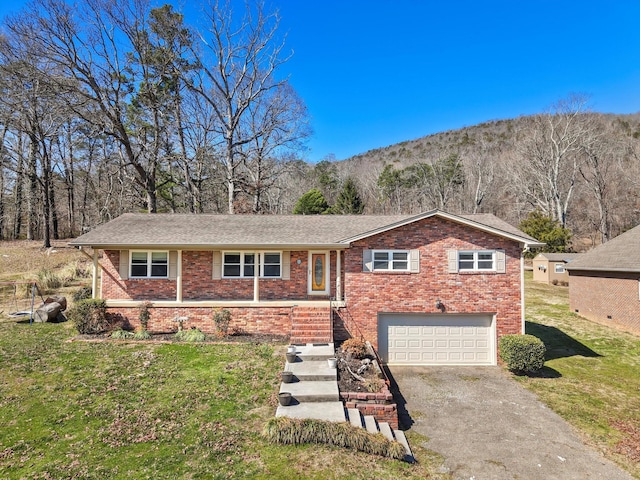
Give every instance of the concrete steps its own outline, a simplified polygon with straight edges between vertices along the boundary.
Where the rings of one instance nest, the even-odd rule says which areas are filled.
[[[334,345],[330,343],[296,345],[296,358],[294,362],[285,362],[285,371],[292,371],[296,380],[291,383],[281,383],[280,392],[288,392],[292,394],[292,403],[287,406],[277,406],[276,417],[284,416],[292,418],[309,418],[337,422],[344,422],[348,420],[354,427],[364,428],[371,433],[381,433],[390,440],[397,441],[403,445],[406,452],[405,461],[411,462],[415,461],[403,431],[392,430],[387,422],[377,422],[373,416],[362,416],[356,408],[349,408],[347,418],[343,404],[339,399],[339,393],[337,381],[337,369],[328,367],[327,359],[335,355]]]
[[[370,433],[380,433],[389,440],[397,442],[404,446],[406,454],[404,460],[410,463],[416,462],[414,458],[405,435],[403,431],[397,430],[393,430],[387,422],[377,422],[373,416],[366,415],[363,417],[357,408],[348,408],[348,418],[351,425],[360,428],[365,428]]]
[[[289,406],[278,406],[276,416],[284,416],[292,418],[310,418],[338,422],[346,421],[343,404],[340,400],[337,382],[337,369],[329,368],[327,360],[335,355],[333,343],[312,344],[296,345],[296,358],[294,362],[285,362],[284,370],[293,372],[295,378],[293,383],[281,383],[280,392],[291,392],[293,400]]]

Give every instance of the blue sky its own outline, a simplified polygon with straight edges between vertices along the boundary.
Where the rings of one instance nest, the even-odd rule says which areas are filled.
[[[282,31],[287,33],[287,47],[294,51],[294,56],[282,69],[308,107],[315,134],[309,142],[308,161],[318,161],[333,153],[338,160],[372,149],[482,122],[544,111],[555,102],[573,93],[590,94],[592,110],[610,113],[640,113],[640,0],[583,1],[553,0],[450,1],[434,0],[266,0],[267,4],[280,10]],[[0,16],[21,7],[25,2],[0,0]],[[195,2],[175,1],[177,5]]]

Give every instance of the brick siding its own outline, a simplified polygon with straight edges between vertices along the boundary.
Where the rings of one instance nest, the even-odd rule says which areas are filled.
[[[435,306],[436,298],[442,301],[448,314],[491,313],[496,315],[496,330],[498,339],[501,335],[522,333],[520,282],[520,246],[515,242],[450,221],[435,217],[430,218],[355,242],[345,254],[345,288],[348,313],[345,317],[353,319],[358,327],[358,332],[350,332],[355,336],[363,335],[378,349],[378,313],[410,313],[442,314]],[[449,249],[460,250],[491,249],[504,249],[506,257],[506,273],[448,273],[447,253]],[[410,273],[363,272],[362,258],[364,249],[420,249],[420,273]]]
[[[640,307],[639,280],[640,274],[636,273],[587,272],[570,271],[570,285],[569,290],[570,310],[589,320],[636,334],[640,334]]]
[[[445,304],[447,314],[487,313],[496,315],[497,336],[521,332],[520,246],[515,242],[438,217],[431,217],[356,242],[344,254],[342,278],[343,294],[347,304],[343,317],[349,319],[343,323],[353,336],[362,336],[378,348],[378,313],[411,313],[441,314],[434,304],[438,298]],[[182,251],[183,300],[253,300],[253,279],[212,279],[212,251]],[[119,275],[120,252],[106,250],[102,262],[102,298],[116,300],[176,300],[176,281],[167,279],[121,279]],[[291,279],[260,279],[260,300],[323,300],[329,296],[308,296],[308,251],[291,251]],[[245,332],[291,335],[291,307],[229,307],[233,315],[232,327]],[[449,249],[462,250],[485,249],[504,249],[506,256],[506,273],[448,273],[447,253]],[[420,249],[420,273],[362,272],[363,249]],[[175,331],[174,316],[189,316],[192,324],[206,331],[215,331],[209,307],[153,307],[150,328],[155,331]],[[109,311],[127,318],[134,326],[137,321],[136,308],[110,307]],[[336,252],[332,251],[330,257],[330,293],[335,296]]]

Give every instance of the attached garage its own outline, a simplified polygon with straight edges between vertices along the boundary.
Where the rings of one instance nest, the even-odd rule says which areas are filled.
[[[384,363],[394,365],[496,365],[495,327],[494,316],[490,314],[458,315],[451,314],[429,315],[405,313],[380,313],[378,317],[378,333],[379,353]]]

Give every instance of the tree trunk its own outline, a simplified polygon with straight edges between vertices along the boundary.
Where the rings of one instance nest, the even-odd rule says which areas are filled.
[[[38,191],[37,178],[37,140],[34,135],[30,134],[30,150],[28,168],[29,189],[28,194],[27,217],[27,240],[34,240],[36,237],[36,216]]]

